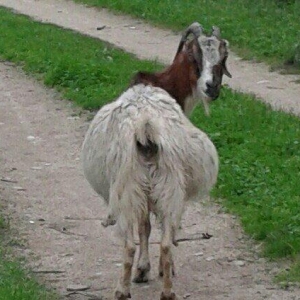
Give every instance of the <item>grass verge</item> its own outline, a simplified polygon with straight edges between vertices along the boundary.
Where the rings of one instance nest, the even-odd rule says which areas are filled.
[[[226,199],[223,203],[232,212],[239,215],[246,232],[256,239],[264,242],[265,247],[264,254],[270,258],[285,257],[296,258],[300,253],[300,203],[298,181],[300,174],[300,119],[281,112],[274,112],[267,106],[257,101],[251,96],[233,92],[225,87],[220,98],[211,107],[211,118],[204,116],[202,108],[197,109],[192,116],[192,122],[210,135],[217,147],[219,153],[221,166],[218,184],[214,192],[218,198]],[[0,9],[1,22],[0,27],[0,57],[22,64],[26,71],[37,76],[47,85],[52,86],[61,91],[63,96],[74,101],[85,108],[96,108],[113,99],[127,86],[131,75],[138,69],[152,70],[159,67],[156,63],[137,60],[132,56],[109,46],[95,39],[84,36],[49,25],[37,23],[24,16],[15,15],[5,9]]]
[[[222,30],[223,34],[230,42],[236,52],[241,56],[247,59],[252,59],[265,61],[275,67],[285,67],[289,69],[289,72],[295,72],[300,73],[300,25],[299,20],[300,0],[258,0],[254,2],[250,0],[220,0],[212,1],[200,0],[196,1],[174,0],[159,1],[153,0],[142,1],[140,0],[123,0],[119,1],[105,0],[73,0],[76,2],[84,3],[90,5],[108,8],[116,12],[120,12],[132,15],[135,17],[144,19],[154,24],[163,26],[178,30],[182,30],[194,21],[199,21],[205,28],[209,28],[213,25],[219,26]]]
[[[47,290],[36,282],[29,272],[25,271],[25,270],[17,260],[11,255],[10,251],[11,251],[10,247],[6,245],[6,239],[9,232],[7,223],[4,218],[0,214],[0,300],[56,300],[59,298],[51,292],[47,291]]]

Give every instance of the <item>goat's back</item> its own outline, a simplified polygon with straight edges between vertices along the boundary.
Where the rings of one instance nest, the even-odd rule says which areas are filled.
[[[82,157],[85,176],[95,190],[99,194],[108,202],[111,196],[112,190],[117,188],[120,195],[124,189],[124,185],[131,180],[137,185],[141,186],[141,191],[147,192],[152,198],[161,198],[163,193],[165,195],[177,193],[174,189],[176,184],[183,192],[186,199],[196,195],[199,191],[207,193],[216,181],[218,170],[218,159],[216,149],[205,133],[193,126],[183,113],[180,107],[170,95],[162,89],[150,86],[137,85],[128,89],[115,101],[101,108],[92,122],[85,138],[83,146]]]

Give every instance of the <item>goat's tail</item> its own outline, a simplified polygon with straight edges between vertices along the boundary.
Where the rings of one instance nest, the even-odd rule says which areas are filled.
[[[135,133],[136,145],[139,154],[142,155],[145,160],[148,160],[155,157],[158,153],[159,143],[159,130],[152,120],[148,119],[143,119],[138,125]]]
[[[137,122],[134,127],[136,132],[130,132],[126,141],[126,145],[124,145],[122,162],[118,173],[115,178],[114,182],[110,186],[110,195],[109,204],[111,213],[117,222],[119,232],[122,237],[126,238],[129,228],[143,215],[148,214],[148,200],[147,195],[149,187],[147,169],[145,162],[157,155],[158,151],[158,146],[159,132],[157,127],[153,124],[151,120],[147,118],[145,120]]]

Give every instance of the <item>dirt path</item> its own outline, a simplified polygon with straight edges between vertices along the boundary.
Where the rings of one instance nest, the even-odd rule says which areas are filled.
[[[35,258],[31,265],[47,283],[56,288],[63,295],[69,295],[66,289],[70,284],[82,284],[90,287],[86,293],[70,295],[69,299],[110,299],[120,269],[121,249],[117,239],[113,238],[113,228],[104,230],[100,224],[106,212],[101,200],[96,196],[83,178],[78,157],[84,133],[88,127],[87,116],[77,117],[78,110],[69,103],[59,100],[55,92],[49,91],[17,70],[7,65],[0,64],[0,177],[9,181],[0,181],[0,195],[7,203],[16,227],[27,241],[27,247],[20,247],[21,252]],[[266,264],[264,260],[259,258],[256,252],[260,248],[244,238],[239,226],[233,217],[222,212],[221,207],[207,203],[203,206],[197,205],[189,207],[183,221],[182,237],[193,239],[200,236],[204,232],[208,232],[214,236],[209,240],[198,239],[180,243],[175,252],[178,275],[175,280],[175,289],[181,299],[241,300],[256,299],[300,300],[300,293],[298,289],[281,290],[271,283],[272,275],[277,269],[276,265]],[[57,1],[6,1],[0,0],[0,4],[6,2],[12,5],[19,4],[19,9],[29,9],[34,6],[37,14],[45,14],[66,21],[70,21],[79,28],[81,26],[97,35],[108,34],[111,38],[115,38],[114,27],[121,41],[130,29],[120,24],[101,33],[95,31],[95,27],[104,24],[103,19],[96,21],[98,13],[69,3],[62,8],[53,6],[57,13],[52,14],[50,7],[46,9],[40,6]],[[148,300],[158,299],[161,283],[157,276],[158,245],[159,235],[155,229],[151,237],[152,270],[150,283],[141,286],[133,285],[132,295],[135,300],[143,299]],[[176,48],[178,37],[166,35],[164,39],[172,39],[173,46],[163,47],[165,63]],[[146,44],[139,43],[141,47],[157,53],[156,45],[151,46],[149,36]],[[69,17],[61,12],[69,7]],[[79,13],[91,13],[80,17]],[[92,19],[96,23],[91,25]]]
[[[167,64],[171,61],[177,48],[179,40],[179,35],[170,31],[154,28],[140,21],[124,16],[116,16],[107,12],[106,10],[99,10],[75,4],[71,1],[61,0],[0,0],[0,5],[12,8],[18,12],[31,16],[38,20],[55,24],[66,28],[70,28],[77,31],[109,42],[117,46],[135,54],[140,58],[153,59],[157,58],[160,61]],[[268,72],[268,67],[263,64],[255,64],[247,62],[241,60],[233,54],[230,54],[228,66],[233,76],[233,80],[227,80],[228,85],[236,90],[254,94],[272,105],[273,109],[282,109],[300,116],[300,84],[296,83],[300,76],[290,75],[280,75],[275,72],[272,73]],[[97,32],[96,27],[107,26],[102,30]]]

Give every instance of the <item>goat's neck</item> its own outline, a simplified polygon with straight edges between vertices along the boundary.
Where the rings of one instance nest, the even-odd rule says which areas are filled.
[[[180,52],[176,57],[172,65],[168,67],[165,71],[157,74],[158,79],[157,81],[157,85],[167,91],[177,102],[181,107],[187,115],[194,107],[196,105],[194,97],[197,86],[197,81],[199,76],[199,72],[197,66],[195,62],[190,60],[186,52]]]

